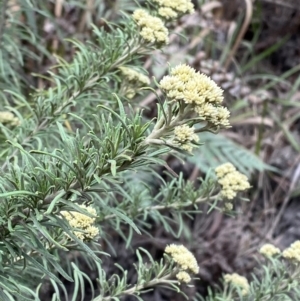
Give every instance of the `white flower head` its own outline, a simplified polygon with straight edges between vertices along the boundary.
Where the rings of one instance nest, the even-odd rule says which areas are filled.
[[[236,170],[236,168],[230,163],[225,163],[215,168],[215,172],[217,176],[218,180],[218,182],[221,186],[222,188],[221,192],[222,196],[230,200],[234,198],[237,194],[237,192],[246,190],[250,188],[250,184],[249,184],[247,176],[243,174]]]
[[[250,286],[247,279],[245,277],[241,276],[238,274],[236,273],[232,273],[234,274],[226,274],[224,277],[225,283],[230,283],[234,285],[235,286],[239,287],[241,289],[242,295],[246,296],[249,292]]]
[[[272,257],[281,253],[279,248],[278,248],[273,245],[268,243],[269,244],[265,244],[260,248],[259,252],[263,255],[267,257]]]
[[[140,35],[146,43],[148,43],[158,46],[156,47],[162,46],[168,44],[168,30],[165,26],[163,22],[160,18],[152,16],[146,11],[142,9],[138,9],[136,10],[135,10],[132,16],[135,21],[140,28]]]
[[[197,262],[194,256],[187,248],[182,245],[178,245],[173,244],[169,245],[165,248],[165,253],[170,254],[170,255],[174,261],[178,264],[181,269],[185,271],[190,271],[195,274],[199,273],[199,267]]]
[[[300,261],[300,241],[298,240],[299,241],[295,241],[290,247],[286,249],[282,252],[282,256],[287,259],[293,261],[291,262],[299,263]]]
[[[61,213],[65,218],[68,222],[71,227],[77,229],[81,230],[79,231],[74,231],[74,233],[78,238],[82,240],[95,238],[99,233],[99,229],[93,225],[95,221],[96,217],[96,210],[90,206],[80,205],[80,207],[88,212],[88,214],[93,216],[95,217],[92,217],[82,213],[74,211],[62,211]]]
[[[187,272],[183,271],[180,271],[180,272],[176,274],[176,278],[180,281],[179,282],[185,283],[189,283],[191,281],[191,277],[190,276]]]

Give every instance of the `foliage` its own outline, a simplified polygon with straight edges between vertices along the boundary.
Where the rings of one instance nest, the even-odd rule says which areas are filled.
[[[224,289],[220,290],[220,292],[213,292],[209,289],[209,295],[205,298],[196,298],[195,300],[211,301],[215,300],[224,301],[230,300],[255,301],[265,301],[270,300],[279,301],[288,301],[297,300],[300,294],[299,287],[300,275],[298,263],[286,261],[280,255],[275,257],[268,257],[259,270],[252,274],[252,280],[249,284],[249,287],[247,293],[243,295],[241,287],[230,284],[225,285]]]
[[[76,52],[70,57],[43,45],[40,27],[45,18],[54,21],[49,5],[39,1],[1,1],[0,39],[1,50],[0,55],[0,142],[1,146],[0,161],[1,170],[0,179],[0,297],[3,301],[40,300],[40,292],[47,283],[51,283],[53,290],[52,300],[85,300],[88,289],[91,301],[118,299],[130,294],[140,300],[146,292],[159,285],[182,293],[182,282],[189,282],[194,273],[186,262],[196,260],[184,246],[185,256],[164,253],[159,262],[147,250],[131,246],[132,235],[150,235],[149,230],[153,224],[159,225],[176,237],[180,237],[184,224],[183,217],[192,219],[195,214],[202,214],[200,204],[204,204],[212,209],[231,211],[222,191],[224,183],[217,180],[210,165],[205,167],[206,176],[193,183],[170,171],[167,182],[157,171],[159,166],[166,166],[164,156],[168,153],[183,157],[191,154],[194,148],[202,149],[201,142],[208,139],[208,133],[218,134],[220,129],[228,127],[229,110],[221,106],[223,99],[222,90],[210,79],[184,64],[171,68],[168,75],[158,83],[155,79],[150,87],[142,66],[145,58],[164,46],[168,40],[167,33],[178,20],[168,20],[168,14],[179,17],[192,11],[190,1],[148,1],[145,10],[136,10],[133,17],[128,13],[117,11],[117,15],[107,13],[105,2],[95,1],[94,6],[111,20],[101,19],[101,26],[91,25],[91,35],[86,42],[77,38],[65,40],[66,48]],[[264,300],[271,294],[290,294],[289,277],[280,260],[275,259],[268,264],[251,284],[251,292],[262,292],[258,300]],[[256,158],[234,144],[220,138],[220,143],[215,138],[206,144],[217,160],[237,163],[242,172],[249,174],[253,170],[267,167]],[[104,259],[117,252],[111,242],[112,230],[126,243],[126,248],[136,248],[135,283],[128,276],[128,271],[115,262],[119,272],[109,275],[104,268]],[[157,110],[155,118],[147,119],[134,101],[146,91],[155,92],[155,88],[161,91],[157,95]],[[28,74],[26,64],[41,64],[44,59],[53,62],[47,71]],[[234,193],[250,187],[246,177],[236,171],[235,175],[241,176],[246,184],[243,189],[233,180],[225,180]],[[221,298],[208,300],[222,300],[230,296],[243,298],[239,292],[225,286]],[[78,258],[84,260],[91,271],[97,274],[97,282],[79,267]],[[73,1],[72,5],[83,10],[81,1]],[[131,3],[123,8],[131,13],[135,6]],[[203,151],[206,163],[209,159],[208,152]],[[275,286],[276,293],[264,289]],[[65,283],[73,283],[71,292]],[[161,11],[166,20],[158,19]],[[189,5],[173,6],[182,2]],[[246,166],[248,159],[252,164]],[[300,295],[296,289],[294,295]]]
[[[262,171],[263,170],[274,170],[274,168],[266,164],[257,156],[242,146],[237,144],[225,137],[221,135],[214,135],[211,133],[203,133],[201,136],[201,141],[204,145],[200,149],[196,150],[194,156],[187,159],[192,162],[198,166],[203,172],[207,172],[211,167],[215,167],[222,163],[230,162],[236,166],[245,174],[249,175],[256,170]]]

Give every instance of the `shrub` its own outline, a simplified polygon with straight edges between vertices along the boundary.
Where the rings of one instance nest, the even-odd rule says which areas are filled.
[[[174,175],[171,181],[162,181],[156,166],[165,166],[164,155],[170,153],[183,158],[192,154],[194,148],[201,148],[201,133],[215,132],[230,126],[228,109],[223,106],[223,91],[207,76],[182,63],[170,68],[169,73],[160,80],[150,78],[142,67],[143,58],[169,43],[169,30],[178,18],[193,11],[191,1],[149,1],[147,9],[136,9],[132,15],[124,14],[121,22],[114,24],[106,22],[102,27],[93,26],[93,33],[88,43],[72,40],[76,53],[71,63],[58,55],[56,64],[49,69],[47,76],[39,75],[44,87],[35,89],[27,80],[28,75],[19,76],[23,61],[30,56],[39,59],[25,49],[25,43],[38,47],[38,35],[30,26],[22,28],[19,18],[45,14],[38,4],[24,0],[19,2],[17,10],[12,9],[14,2],[4,1],[1,10],[4,22],[1,26],[2,64],[0,82],[1,86],[0,139],[1,144],[0,211],[0,243],[1,267],[0,300],[40,300],[40,292],[46,283],[51,283],[54,291],[51,300],[84,300],[87,288],[91,291],[93,301],[118,299],[126,295],[133,295],[142,300],[144,292],[155,286],[162,285],[178,292],[197,275],[199,267],[194,255],[183,245],[172,244],[167,246],[161,260],[155,260],[149,252],[142,248],[136,248],[135,283],[129,284],[127,272],[116,262],[119,272],[109,275],[103,266],[103,259],[116,251],[110,248],[110,234],[112,230],[131,247],[132,234],[148,235],[149,221],[159,224],[171,233],[174,220],[182,222],[182,215],[199,214],[199,204],[208,204],[211,208],[231,212],[238,192],[251,188],[248,179],[229,163],[221,166],[207,174],[199,188],[183,178],[182,174]],[[225,288],[210,294],[207,300],[291,300],[288,296],[300,296],[297,289],[299,270],[295,248],[282,253],[288,262],[284,261],[269,248],[264,248],[261,253],[273,255],[252,282],[237,274],[225,275]],[[148,121],[135,101],[146,90],[156,92],[155,88],[161,91],[157,96],[157,115]],[[90,270],[97,273],[96,282],[76,264],[76,256],[86,261]],[[161,185],[157,193],[151,185],[153,178]],[[71,293],[66,287],[66,282],[74,282]]]

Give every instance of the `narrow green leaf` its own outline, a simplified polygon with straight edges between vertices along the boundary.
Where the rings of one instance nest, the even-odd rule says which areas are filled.
[[[131,133],[125,122],[121,117],[121,116],[116,113],[116,112],[109,108],[102,105],[98,105],[97,107],[101,107],[103,109],[108,111],[113,115],[118,118],[118,119],[122,124],[124,127],[124,128],[128,134],[129,137],[131,137]]]
[[[58,283],[62,285],[61,279],[60,281],[53,273],[52,273],[48,270],[42,265],[38,262],[32,257],[28,256],[25,252],[22,252],[22,256],[28,261],[32,263],[33,266],[37,268],[42,272]]]
[[[28,191],[24,191],[23,190],[19,191],[14,191],[2,193],[0,194],[0,198],[5,198],[11,196],[21,196],[28,195],[37,197],[38,196],[34,193]]]
[[[141,234],[140,230],[137,227],[133,222],[132,220],[122,213],[116,209],[114,208],[109,208],[110,211],[114,214],[119,217],[127,223],[139,234]]]
[[[47,210],[44,214],[45,216],[51,214],[56,205],[59,201],[59,200],[67,193],[63,190],[59,192],[51,202],[49,205]]]
[[[38,221],[33,215],[31,215],[31,219],[36,227],[40,233],[59,249],[61,249],[65,251],[68,251],[68,249],[64,247],[54,240],[49,233],[45,227],[40,223]]]

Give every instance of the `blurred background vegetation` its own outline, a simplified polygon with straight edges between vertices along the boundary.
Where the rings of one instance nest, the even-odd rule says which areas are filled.
[[[186,62],[215,80],[225,91],[226,106],[230,109],[232,127],[218,135],[203,134],[200,141],[205,144],[191,157],[187,157],[185,164],[170,155],[164,159],[177,174],[182,170],[186,179],[193,181],[207,173],[209,169],[227,161],[231,162],[251,178],[252,189],[248,196],[250,202],[240,204],[233,219],[217,211],[207,215],[195,215],[194,220],[186,219],[181,236],[176,239],[192,249],[199,263],[201,280],[197,281],[195,287],[186,289],[187,295],[193,296],[196,291],[205,295],[208,285],[216,286],[222,273],[236,272],[242,275],[248,275],[256,265],[255,256],[260,245],[269,241],[282,249],[300,237],[300,40],[300,7],[296,0],[221,0],[217,1],[195,0],[195,13],[185,17],[174,27],[170,37],[171,43],[162,51],[156,51],[151,55],[143,58],[145,69],[158,80],[166,73],[168,66]],[[93,40],[91,24],[108,31],[107,22],[120,23],[123,12],[130,13],[139,5],[144,6],[146,1],[114,0],[79,0],[75,1],[57,0],[46,1],[34,0],[1,0],[0,19],[0,106],[11,104],[10,94],[4,92],[29,94],[34,90],[44,90],[50,83],[34,74],[41,74],[47,77],[47,72],[57,63],[57,56],[71,62],[75,49],[68,39],[84,41]],[[137,245],[146,248],[155,256],[160,257],[166,244],[173,242],[175,237],[153,223],[150,232],[153,237],[143,238],[133,235],[131,249],[126,249],[123,240],[113,240],[114,248],[121,251],[113,259],[130,270],[134,261],[134,249]],[[134,106],[145,107],[145,118],[154,117],[156,108],[156,96],[150,92],[134,100]],[[154,300],[178,300],[183,298],[157,288]],[[45,287],[42,300],[47,301],[51,290]],[[107,274],[116,270],[111,263],[107,261]],[[161,169],[160,174],[167,179],[165,170]],[[149,293],[149,300],[154,298]]]

